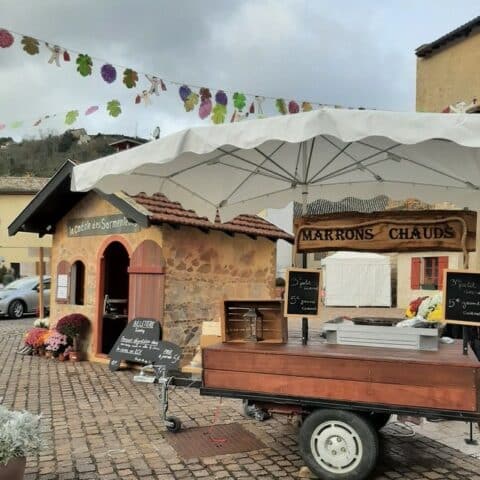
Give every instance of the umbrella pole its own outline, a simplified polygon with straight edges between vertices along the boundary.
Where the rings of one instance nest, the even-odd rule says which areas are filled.
[[[302,317],[302,345],[307,345],[308,341],[308,329],[309,331],[308,317]],[[306,216],[307,212],[308,190],[306,184],[302,193],[302,216]],[[302,268],[308,268],[307,259],[307,253],[303,251],[302,256]]]

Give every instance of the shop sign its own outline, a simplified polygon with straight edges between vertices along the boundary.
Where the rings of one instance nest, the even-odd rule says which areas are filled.
[[[460,251],[466,249],[465,243],[467,235],[465,221],[461,218],[452,217],[444,220],[422,221],[394,220],[384,219],[356,224],[340,225],[329,224],[324,226],[320,223],[303,225],[298,230],[296,237],[297,252],[308,252],[342,250],[373,251],[421,251],[430,250]]]
[[[453,323],[474,326],[480,326],[480,272],[460,270],[447,270],[444,272],[443,305],[443,317],[447,323]]]
[[[128,220],[126,216],[121,214],[101,216],[87,218],[73,219],[67,222],[67,232],[69,237],[78,237],[87,236],[106,235],[124,233],[132,233],[140,231],[140,226],[136,223]]]

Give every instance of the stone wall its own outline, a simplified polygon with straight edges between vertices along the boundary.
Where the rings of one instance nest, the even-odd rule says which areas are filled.
[[[166,261],[165,323],[166,335],[184,347],[185,357],[191,356],[198,345],[202,321],[221,321],[224,299],[256,298],[261,299],[274,298],[274,290],[276,266],[276,251],[275,244],[264,238],[253,239],[238,233],[233,238],[224,233],[212,231],[206,234],[197,229],[184,226],[177,230],[164,226],[164,254]]]

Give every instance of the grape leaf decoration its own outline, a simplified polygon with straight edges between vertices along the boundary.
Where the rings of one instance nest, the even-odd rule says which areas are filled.
[[[65,124],[70,125],[71,125],[77,121],[79,114],[78,110],[72,110],[68,112],[67,113],[65,119]]]
[[[214,124],[219,124],[224,123],[227,112],[227,109],[225,105],[218,103],[214,106],[212,113],[211,119]]]
[[[138,80],[138,76],[137,72],[129,68],[126,68],[123,74],[123,82],[127,88],[134,88],[137,84]]]
[[[23,46],[23,50],[30,55],[35,55],[39,53],[39,42],[35,38],[27,36],[24,36],[21,42]]]
[[[234,107],[240,111],[242,111],[244,107],[245,109],[246,103],[246,98],[244,94],[239,92],[234,92],[233,97]]]
[[[200,94],[201,101],[203,102],[204,100],[211,99],[212,95],[209,89],[204,87],[202,87],[199,92]]]
[[[201,103],[199,109],[199,116],[202,120],[206,118],[211,114],[212,108],[212,102],[209,96],[208,97],[202,98]]]
[[[185,102],[190,94],[192,93],[191,89],[186,85],[182,85],[179,89],[179,95],[182,101]]]
[[[9,48],[14,42],[14,38],[13,36],[8,30],[4,29],[0,29],[0,47],[3,48]]]
[[[191,92],[187,98],[185,99],[184,104],[185,110],[188,112],[192,111],[195,108],[199,101],[199,96],[196,92]]]
[[[120,104],[121,103],[117,100],[112,100],[107,103],[107,110],[110,116],[114,117],[118,117],[122,112]]]
[[[311,103],[309,102],[304,101],[302,104],[302,111],[304,112],[308,112],[313,110]]]
[[[92,68],[93,64],[92,60],[90,56],[86,54],[79,54],[76,60],[77,67],[77,71],[84,77],[88,76],[92,74]]]
[[[287,113],[287,109],[286,104],[284,99],[279,98],[279,99],[276,100],[275,104],[278,111],[280,113],[283,115],[284,115]]]
[[[296,102],[292,100],[292,101],[289,102],[288,106],[288,110],[290,114],[295,114],[299,112],[300,108],[297,102]]]

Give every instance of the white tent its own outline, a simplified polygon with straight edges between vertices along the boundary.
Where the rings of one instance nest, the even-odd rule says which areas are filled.
[[[326,306],[375,306],[391,307],[391,266],[389,257],[373,253],[353,252],[338,252],[324,259],[325,282],[326,290],[325,302]]]

